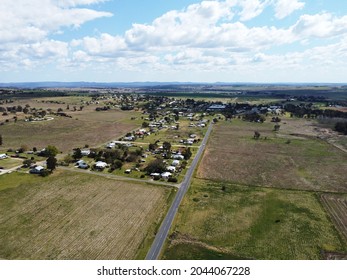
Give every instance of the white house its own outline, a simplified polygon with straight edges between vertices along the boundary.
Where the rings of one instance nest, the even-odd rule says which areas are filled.
[[[110,149],[114,148],[115,147],[115,143],[114,142],[110,142],[112,143],[109,143],[106,147]]]
[[[150,176],[154,178],[160,178],[160,174],[158,173],[151,173]]]
[[[107,164],[106,162],[98,161],[97,163],[96,161],[95,167],[99,169],[103,169],[106,168]]]
[[[84,150],[81,150],[82,157],[83,156],[87,156],[92,152],[88,149]]]
[[[40,166],[36,166],[36,167],[30,170],[29,173],[34,174],[41,174],[44,169],[44,167]]]
[[[177,155],[173,155],[172,158],[178,160],[184,160],[184,156],[179,154],[175,154]]]
[[[171,172],[175,172],[176,171],[176,167],[172,166],[168,166],[167,169],[167,171]]]
[[[172,176],[172,173],[168,172],[165,172],[161,174],[161,176],[163,179],[167,179]]]
[[[0,159],[5,159],[9,157],[5,154],[0,154]]]
[[[135,139],[135,137],[133,136],[127,136],[129,137],[124,137],[123,140],[126,141],[134,141]]]
[[[172,162],[172,166],[178,166],[180,163],[180,161],[178,160],[173,160]]]

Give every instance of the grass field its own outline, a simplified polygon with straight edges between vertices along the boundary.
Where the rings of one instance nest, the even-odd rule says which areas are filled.
[[[122,135],[134,129],[140,125],[138,120],[131,121],[132,112],[123,112],[119,110],[113,110],[108,112],[98,112],[94,111],[90,112],[77,112],[74,118],[56,117],[52,121],[30,122],[19,121],[16,123],[12,122],[1,127],[1,132],[3,139],[3,149],[13,148],[17,149],[22,145],[27,145],[29,148],[36,147],[40,150],[48,145],[55,145],[60,150],[67,153],[76,147],[82,147],[87,144],[91,146],[99,145],[113,139],[117,139]]]
[[[157,186],[151,186],[108,179],[97,176],[68,172],[56,171],[53,175],[44,178],[32,175],[17,173],[0,176],[0,259],[128,259],[143,258],[165,213],[170,200],[172,191],[168,188]]]
[[[322,251],[337,252],[345,250],[347,245],[340,239],[334,227],[328,218],[315,193],[291,190],[247,187],[233,184],[212,182],[205,180],[195,179],[186,196],[181,207],[163,258],[168,259],[322,259]]]
[[[273,123],[268,122],[263,124],[251,123],[236,120],[230,122],[220,122],[215,126],[197,173],[198,178],[226,181],[247,185],[322,191],[347,192],[346,172],[347,168],[347,154],[329,144],[310,135],[301,134],[294,136],[291,129],[286,130],[286,125],[281,125],[280,134],[273,133]],[[260,132],[261,136],[259,140],[254,140],[253,135],[256,130]],[[293,125],[288,126],[293,130]]]
[[[0,160],[0,166],[5,169],[9,169],[14,167],[19,166],[22,164],[22,160],[18,159],[6,158],[8,159],[4,159]]]

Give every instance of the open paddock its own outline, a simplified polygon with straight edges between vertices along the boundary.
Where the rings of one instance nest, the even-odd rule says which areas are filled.
[[[109,112],[83,111],[76,113],[75,117],[71,118],[54,116],[54,120],[49,121],[33,122],[18,121],[17,123],[11,122],[2,126],[1,131],[3,139],[3,144],[2,149],[12,148],[16,149],[23,145],[27,145],[30,150],[33,146],[41,149],[49,145],[53,145],[63,152],[70,152],[73,148],[82,147],[87,144],[92,147],[100,145],[112,139],[117,139],[124,134],[134,129],[139,126],[138,120],[131,121],[132,112],[125,112],[118,110],[113,110]]]
[[[280,130],[280,136],[273,132],[273,123],[258,124],[234,120],[230,122],[221,122],[214,126],[214,129],[197,172],[197,178],[210,179],[220,181],[227,181],[246,185],[308,190],[342,192],[347,192],[347,182],[346,178],[347,164],[347,154],[322,140],[305,135],[300,137],[294,137],[284,128]],[[259,140],[253,139],[254,131],[259,131],[261,135]]]
[[[311,192],[292,190],[284,190],[272,188],[256,188],[227,183],[219,183],[195,178],[180,208],[165,251],[163,255],[163,259],[284,259],[291,260],[314,259],[324,259],[322,252],[345,252],[346,246],[331,222],[328,218],[315,193]]]
[[[165,214],[170,198],[171,191],[169,188],[119,181],[98,176],[65,171],[56,171],[53,175],[43,178],[39,176],[17,173],[3,175],[0,180],[0,259],[124,259],[135,259],[144,255],[143,250],[147,251],[147,247],[153,239],[156,228]]]

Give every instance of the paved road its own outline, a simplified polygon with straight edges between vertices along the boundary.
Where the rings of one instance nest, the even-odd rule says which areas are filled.
[[[183,198],[189,187],[192,176],[197,165],[202,155],[206,145],[208,139],[212,129],[212,122],[207,131],[199,149],[181,185],[181,186],[177,192],[176,196],[159,230],[149,251],[146,257],[146,260],[155,260],[158,258],[164,243],[166,239],[179,206]]]

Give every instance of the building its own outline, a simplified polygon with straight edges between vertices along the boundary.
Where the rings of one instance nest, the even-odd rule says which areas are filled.
[[[0,154],[0,159],[5,159],[9,157],[5,154]]]
[[[33,168],[28,172],[31,174],[40,174],[44,171],[44,167],[40,166],[37,166]]]

